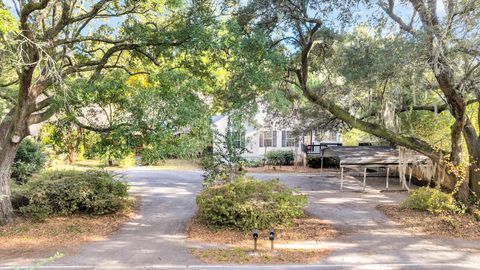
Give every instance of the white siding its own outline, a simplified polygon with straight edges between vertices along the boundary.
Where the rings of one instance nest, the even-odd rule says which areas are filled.
[[[258,130],[248,123],[244,123],[246,140],[245,138],[247,152],[242,155],[248,159],[257,160],[263,158],[265,153],[274,150],[292,150],[298,157],[301,153],[301,148],[302,138],[298,137],[295,146],[289,147],[282,147],[282,130],[291,130],[287,128],[283,129],[277,129],[276,142],[276,147],[260,147],[259,142],[260,130]],[[225,134],[228,122],[227,116],[215,122],[214,126],[221,134]],[[337,140],[339,138],[337,135]],[[306,142],[307,144],[310,142]]]

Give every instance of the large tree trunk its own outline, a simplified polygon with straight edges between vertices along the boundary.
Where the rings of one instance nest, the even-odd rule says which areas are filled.
[[[29,115],[28,106],[25,106],[26,102],[19,99],[19,104],[24,106],[16,106],[10,110],[10,111],[2,120],[0,124],[0,224],[4,224],[13,220],[13,210],[10,196],[11,194],[10,186],[11,170],[19,144],[29,133],[27,121]]]
[[[466,143],[469,156],[469,185],[470,189],[478,195],[480,195],[480,183],[479,185],[480,177],[480,139],[477,134],[477,133],[470,120],[467,117],[466,125],[463,131]]]
[[[0,124],[0,225],[10,222],[13,217],[13,210],[10,197],[11,193],[10,188],[10,182],[11,170],[18,146],[18,143],[12,142],[12,136],[15,125],[13,120],[16,110],[12,109],[4,118]]]
[[[10,186],[10,182],[11,170],[18,146],[18,144],[10,143],[5,144],[7,145],[2,145],[2,149],[0,151],[0,226],[13,220],[13,210],[10,197],[11,193]]]

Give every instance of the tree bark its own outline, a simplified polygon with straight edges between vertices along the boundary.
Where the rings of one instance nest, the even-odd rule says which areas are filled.
[[[10,195],[11,195],[10,184],[11,170],[18,146],[18,143],[13,143],[11,139],[15,125],[13,118],[16,113],[15,107],[6,115],[0,124],[0,226],[13,220],[13,210]]]
[[[466,124],[463,132],[466,143],[469,156],[469,167],[468,171],[469,175],[468,180],[469,178],[469,188],[478,195],[480,195],[480,182],[479,184],[480,178],[480,140],[476,131],[469,118],[467,118]]]
[[[11,170],[16,153],[19,144],[9,143],[7,145],[3,145],[0,151],[0,225],[8,223],[12,221],[14,214],[10,196],[11,196],[10,184]]]

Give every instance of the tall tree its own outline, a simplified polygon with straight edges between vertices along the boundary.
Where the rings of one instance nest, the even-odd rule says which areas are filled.
[[[412,16],[405,21],[394,12],[395,0],[390,0],[386,3],[379,2],[379,7],[400,26],[401,30],[410,35],[409,40],[419,50],[420,54],[403,54],[407,61],[420,64],[425,63],[436,82],[432,87],[440,89],[445,103],[438,106],[420,105],[410,106],[411,110],[438,111],[448,110],[455,120],[451,130],[451,148],[448,153],[437,148],[413,134],[405,134],[392,129],[381,122],[371,120],[343,105],[338,97],[350,93],[341,77],[332,78],[327,66],[322,73],[318,66],[328,58],[335,40],[330,33],[351,22],[357,5],[363,1],[324,1],[320,0],[278,1],[252,1],[238,10],[238,20],[243,23],[244,28],[261,27],[271,36],[272,44],[287,43],[292,49],[291,63],[287,68],[285,79],[299,89],[306,99],[328,111],[336,118],[353,127],[391,142],[417,151],[428,156],[442,165],[452,179],[463,185],[461,196],[464,200],[468,195],[467,187],[476,193],[480,192],[479,183],[479,163],[480,147],[477,132],[465,112],[467,104],[477,101],[479,82],[478,77],[480,64],[478,50],[479,39],[478,30],[480,9],[478,1],[444,1],[444,16],[439,15],[438,1],[423,1],[417,0],[407,1],[413,9]],[[461,150],[461,134],[464,135],[470,158],[469,175],[469,183],[463,181],[464,175],[454,168],[459,164],[459,154]],[[409,110],[399,108],[393,113],[401,113]],[[450,155],[449,163],[443,160],[444,155]],[[401,32],[394,35],[404,36]]]
[[[19,144],[29,133],[29,126],[48,120],[59,108],[69,106],[63,102],[71,90],[67,83],[74,78],[82,77],[92,82],[101,78],[103,73],[113,69],[120,69],[130,74],[135,74],[142,71],[125,64],[134,59],[138,59],[158,65],[163,65],[158,59],[165,55],[175,54],[174,48],[181,46],[192,39],[190,33],[203,32],[202,14],[206,13],[204,2],[194,1],[187,5],[180,1],[169,1],[165,2],[144,0],[139,1],[101,0],[84,1],[70,0],[61,1],[53,0],[36,0],[2,2],[0,26],[1,36],[0,56],[1,62],[0,97],[9,104],[7,113],[3,117],[0,123],[0,224],[12,221],[13,212],[10,197],[10,172],[12,163]],[[8,3],[12,5],[9,9],[5,8]]]

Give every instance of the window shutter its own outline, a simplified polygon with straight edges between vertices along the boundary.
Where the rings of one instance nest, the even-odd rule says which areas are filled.
[[[286,147],[287,145],[286,131],[284,130],[282,130],[282,147]]]
[[[260,132],[259,135],[259,147],[263,147],[264,146],[264,142],[263,133]]]
[[[277,145],[277,135],[276,137],[277,133],[276,130],[273,130],[272,133],[272,147],[276,147]]]

